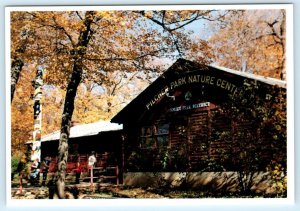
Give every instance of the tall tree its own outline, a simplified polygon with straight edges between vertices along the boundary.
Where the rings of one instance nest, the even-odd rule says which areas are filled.
[[[58,170],[58,177],[57,184],[58,194],[60,198],[64,198],[64,188],[65,172],[68,154],[68,141],[72,117],[74,109],[74,103],[78,85],[83,78],[91,79],[103,80],[99,68],[106,72],[120,70],[125,68],[128,71],[132,71],[142,66],[145,67],[145,62],[148,56],[154,56],[161,51],[160,49],[153,51],[145,48],[135,49],[131,41],[140,38],[142,42],[152,41],[152,47],[160,44],[146,33],[133,36],[129,29],[134,24],[124,22],[125,16],[128,20],[128,14],[123,12],[116,13],[104,12],[98,12],[90,11],[85,13],[85,17],[82,19],[82,14],[76,13],[83,24],[77,31],[71,31],[69,24],[75,21],[73,17],[66,18],[67,24],[60,20],[54,18],[54,27],[62,30],[69,40],[70,45],[65,49],[72,54],[66,65],[66,67],[72,67],[70,81],[66,89],[66,94],[61,126],[61,135],[59,143]],[[132,36],[127,39],[121,36],[120,32],[124,33],[127,29],[128,34]],[[124,47],[128,45],[129,49]],[[121,20],[121,26],[119,22]],[[97,39],[95,38],[97,34]]]
[[[73,69],[70,81],[68,84],[67,89],[62,117],[61,129],[58,152],[58,177],[57,184],[58,194],[59,198],[64,198],[65,178],[67,164],[68,152],[68,140],[70,133],[70,129],[72,116],[74,109],[74,102],[76,94],[77,88],[82,78],[83,70],[83,58],[86,53],[86,50],[91,39],[93,34],[92,27],[92,23],[94,22],[96,12],[92,11],[87,11],[83,20],[83,25],[80,30],[78,40],[74,47],[74,53]]]

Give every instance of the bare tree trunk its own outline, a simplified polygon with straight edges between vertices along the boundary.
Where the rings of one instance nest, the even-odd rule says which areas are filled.
[[[90,40],[92,35],[91,26],[95,13],[90,11],[88,11],[85,16],[84,23],[85,27],[82,28],[78,41],[78,43],[75,47],[74,54],[75,62],[74,60],[73,70],[70,81],[68,85],[65,99],[64,108],[62,116],[61,131],[58,150],[58,172],[56,186],[57,184],[57,193],[59,198],[61,199],[65,198],[65,180],[67,163],[68,153],[68,141],[70,133],[71,121],[74,109],[74,103],[78,86],[82,78],[83,68],[83,57],[86,52],[86,48]]]
[[[24,62],[20,59],[14,59],[11,66],[11,103],[12,101],[14,96],[15,88],[19,78],[20,73],[24,64]]]

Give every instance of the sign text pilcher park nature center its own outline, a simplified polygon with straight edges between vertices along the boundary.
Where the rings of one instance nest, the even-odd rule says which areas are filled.
[[[183,85],[190,84],[198,83],[202,84],[206,84],[220,88],[225,90],[234,95],[238,93],[239,92],[239,88],[234,84],[224,79],[215,77],[213,76],[197,74],[197,75],[184,76],[175,80],[171,82],[167,85],[159,92],[146,104],[146,108],[149,110],[155,103],[170,91]]]

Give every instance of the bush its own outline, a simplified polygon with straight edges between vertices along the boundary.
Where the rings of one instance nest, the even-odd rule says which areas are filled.
[[[18,168],[18,166],[21,160],[24,155],[25,154],[19,151],[18,151],[12,155],[11,160],[11,173],[16,173],[16,172]]]

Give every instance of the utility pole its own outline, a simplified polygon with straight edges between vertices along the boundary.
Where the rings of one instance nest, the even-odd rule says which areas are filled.
[[[36,76],[33,82],[34,92],[34,98],[33,96],[34,103],[34,107],[33,105],[34,111],[34,122],[33,141],[32,146],[31,161],[38,159],[40,163],[41,159],[41,139],[42,119],[42,105],[41,101],[42,97],[43,75],[44,71],[42,67],[38,67],[37,69]]]

